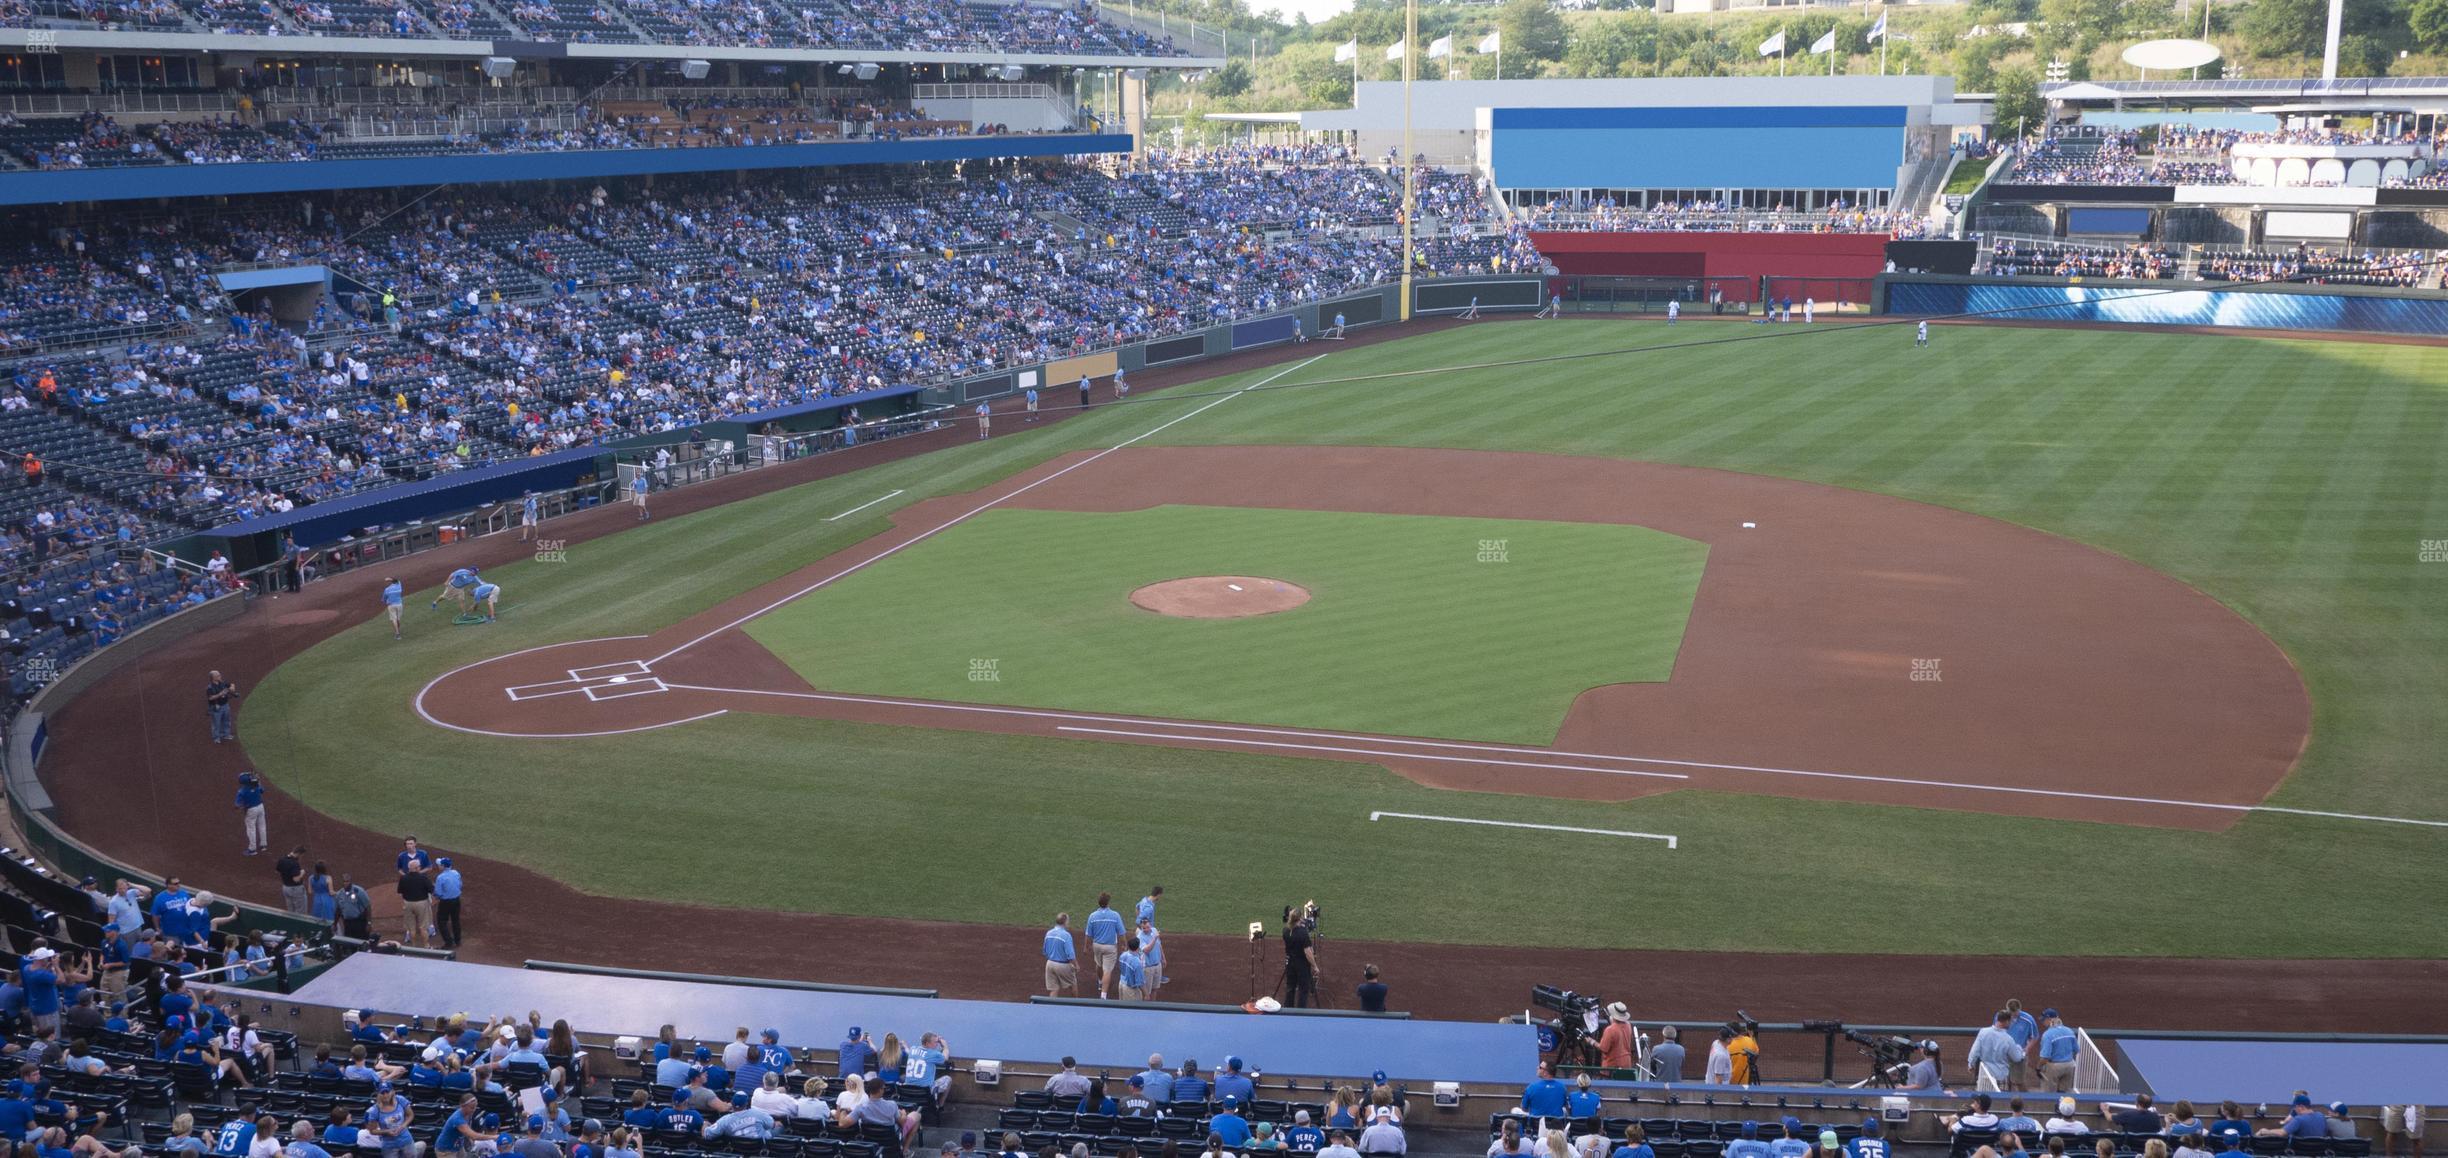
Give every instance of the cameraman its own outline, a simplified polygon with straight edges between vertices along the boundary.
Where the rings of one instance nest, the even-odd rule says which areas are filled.
[[[1287,907],[1282,938],[1285,956],[1285,971],[1286,1005],[1295,1008],[1308,1008],[1316,1001],[1316,963],[1312,926],[1315,918],[1310,913]]]

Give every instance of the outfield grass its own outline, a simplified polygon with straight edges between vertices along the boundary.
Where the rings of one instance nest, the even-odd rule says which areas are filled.
[[[1002,509],[969,520],[751,623],[746,630],[818,689],[946,700],[1534,744],[1551,743],[1575,697],[1596,685],[1668,679],[1708,551],[1701,543],[1645,528],[1594,524],[1186,506],[1114,513]],[[1158,616],[1129,602],[1134,589],[1164,580],[1209,575],[1266,576],[1306,587],[1311,601],[1287,612],[1235,620]],[[925,591],[933,609],[882,633],[860,610],[892,605],[910,591]],[[1496,539],[1541,565],[1510,566],[1480,559],[1479,544]]]
[[[903,487],[898,503],[975,488],[1074,447],[1110,445],[1187,412],[1190,390],[664,522],[571,549],[569,564],[506,568],[520,614],[486,631],[415,619],[406,645],[371,626],[350,631],[282,667],[242,707],[241,728],[259,768],[316,807],[359,823],[529,865],[589,890],[713,903],[907,915],[917,894],[942,918],[1030,924],[1096,890],[1166,882],[1173,928],[1226,933],[1298,896],[1327,902],[1342,936],[1660,947],[1991,952],[2030,948],[2005,913],[2045,914],[2051,953],[2448,956],[2448,843],[2438,829],[2262,814],[2216,835],[1683,791],[1611,806],[1429,790],[1361,765],[733,715],[672,731],[582,742],[507,741],[440,732],[415,721],[408,700],[435,673],[503,650],[664,625],[883,528],[888,504],[835,524],[821,518]],[[2261,624],[2301,666],[2315,701],[2313,745],[2274,801],[2293,807],[2447,820],[2448,563],[2417,563],[2422,539],[2448,539],[2448,350],[2168,334],[1942,328],[1921,352],[1896,327],[1851,331],[1565,321],[1485,325],[1332,356],[1163,432],[1157,442],[1447,445],[1626,457],[1748,470],[1880,491],[2010,519],[2128,555],[2197,585]],[[900,860],[892,896],[830,895],[720,871],[703,857],[707,832],[746,848],[803,842],[803,817],[857,794],[862,848],[917,848],[956,832],[962,857]],[[1372,808],[1677,833],[1683,845],[1365,820]],[[1340,377],[1671,342],[1693,344],[1614,357],[1300,387]],[[499,816],[561,816],[582,792],[590,824],[501,827]],[[1056,846],[1070,874],[973,872],[975,863],[1043,863]],[[683,763],[698,791],[673,799],[666,769]],[[1746,921],[1723,921],[1727,898],[1742,897]]]

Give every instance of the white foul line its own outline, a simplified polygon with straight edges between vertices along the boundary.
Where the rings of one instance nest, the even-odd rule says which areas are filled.
[[[1292,365],[1157,426],[1034,481],[981,504],[938,525],[754,611],[692,639],[646,661],[651,666],[846,577],[963,522],[987,510],[1201,414],[1213,408],[1303,368],[1326,356],[1322,353]]]
[[[836,521],[855,514],[906,492],[898,489],[886,495],[828,518],[824,521]]]
[[[1185,729],[1181,734],[1060,727],[1056,730],[1173,740],[1250,744],[1258,743],[1196,733],[1231,732],[1514,755],[1653,764],[1709,770],[1830,779],[1952,790],[2001,793],[2247,813],[2259,812],[2431,827],[2448,827],[2448,821],[2303,809],[2268,805],[2247,805],[1851,773],[1425,739],[1120,716],[848,694],[668,684],[671,689],[775,697],[976,714],[1133,725],[1137,727]],[[1438,757],[1421,752],[1364,752],[1389,758],[1539,767],[1617,775],[1689,778],[1665,773],[1475,758]],[[1318,746],[1313,750],[1351,753],[1359,750]]]
[[[1678,848],[1678,838],[1673,835],[1483,819],[1442,816],[1385,811],[1371,811],[1369,818],[1373,823],[1384,817],[1463,824],[1648,839],[1663,841],[1670,850]]]
[[[1690,778],[1683,774],[1470,756],[1452,756],[1311,744],[1071,726],[1058,726],[1057,731],[1099,735],[1273,748],[1312,752],[1357,755],[1393,759],[1431,761],[1595,773],[1618,776],[1686,780]]]

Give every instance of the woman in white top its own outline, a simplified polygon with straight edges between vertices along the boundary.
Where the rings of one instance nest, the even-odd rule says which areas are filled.
[[[820,1121],[831,1121],[834,1111],[824,1098],[829,1085],[820,1077],[809,1077],[803,1084],[801,1097],[796,1100],[795,1116]]]
[[[798,1102],[782,1086],[782,1078],[778,1072],[769,1071],[764,1074],[760,1088],[752,1094],[751,1107],[779,1118],[787,1118],[797,1115]]]
[[[843,1076],[843,1091],[835,1098],[834,1109],[837,1114],[855,1112],[867,1099],[863,1075],[852,1074]]]
[[[255,1123],[255,1132],[250,1144],[247,1158],[278,1158],[285,1151],[285,1140],[281,1137],[278,1122],[272,1116],[258,1117]]]
[[[1731,1084],[1732,1078],[1731,1060],[1728,1043],[1731,1037],[1731,1030],[1720,1030],[1718,1037],[1711,1044],[1709,1057],[1704,1076],[1704,1082],[1711,1084]]]

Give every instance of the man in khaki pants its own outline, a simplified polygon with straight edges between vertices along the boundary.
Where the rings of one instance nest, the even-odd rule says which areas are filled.
[[[432,879],[420,871],[401,872],[397,888],[403,904],[404,933],[401,942],[406,947],[431,948],[434,911]]]
[[[1076,947],[1068,925],[1068,913],[1057,914],[1053,926],[1045,933],[1041,952],[1044,959],[1044,983],[1048,996],[1076,996]]]
[[[2037,1090],[2060,1093],[2073,1093],[2079,1043],[2076,1031],[2065,1024],[2057,1009],[2047,1008],[2041,1014],[2042,1031],[2038,1039],[2037,1058],[2039,1077]]]

